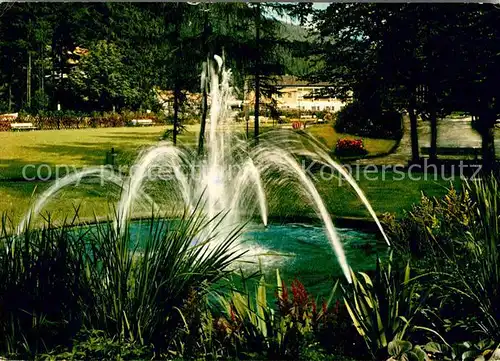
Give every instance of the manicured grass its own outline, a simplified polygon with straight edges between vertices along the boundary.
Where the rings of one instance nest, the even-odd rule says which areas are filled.
[[[36,176],[38,171],[43,178],[58,171],[61,176],[67,169],[77,169],[87,166],[105,164],[106,155],[113,147],[117,153],[117,164],[128,164],[133,161],[139,150],[157,142],[167,128],[163,126],[139,128],[138,127],[60,130],[56,131],[52,130],[27,132],[0,132],[0,147],[1,151],[0,168],[0,180],[17,179],[22,179],[24,175],[30,178]],[[333,149],[338,139],[344,137],[355,137],[336,133],[331,125],[316,125],[308,127],[307,131],[322,141],[328,148]],[[394,144],[393,140],[364,138],[365,145],[370,155],[379,154],[389,151]],[[179,143],[190,146],[197,142],[198,125],[188,125],[185,132],[179,136]],[[244,124],[239,127],[243,131]]]
[[[0,132],[0,180],[17,179],[23,179],[23,167],[28,178],[37,176],[34,166],[39,169],[43,179],[50,174],[54,175],[57,170],[60,175],[64,173],[67,166],[71,170],[88,166],[105,165],[106,155],[113,147],[117,155],[116,164],[129,164],[134,160],[141,148],[150,146],[157,142],[167,129],[172,127],[162,126],[147,127],[96,128],[84,129],[54,130],[22,132]],[[184,131],[178,137],[178,144],[194,147],[198,140],[199,125],[187,125]],[[234,127],[238,131],[244,131],[244,123]],[[263,126],[263,132],[271,127]],[[249,130],[253,135],[253,129]]]
[[[118,154],[117,164],[130,164],[141,148],[154,144],[164,132],[167,127],[145,127],[143,128],[116,128],[25,132],[0,132],[0,139],[2,159],[0,161],[0,212],[8,212],[16,221],[27,211],[38,195],[50,186],[51,182],[37,182],[15,181],[23,178],[23,166],[47,164],[54,174],[56,166],[68,165],[78,168],[91,165],[100,165],[104,164],[106,154],[113,146]],[[422,191],[432,196],[444,194],[450,182],[427,180],[413,181],[408,179],[397,181],[392,179],[389,171],[383,181],[381,173],[378,180],[371,181],[361,177],[359,183],[378,214],[389,212],[400,214],[420,199]],[[107,215],[119,196],[119,190],[96,183],[91,184],[87,182],[76,187],[68,187],[50,201],[46,209],[59,219],[73,212],[74,207],[81,206],[80,215],[86,218],[93,218],[94,212],[98,217]],[[335,216],[368,217],[367,212],[345,181],[321,179],[318,175],[317,180],[318,188],[330,212]],[[269,191],[270,211],[271,215],[300,215],[313,213],[313,209],[304,202],[304,197],[298,195],[294,198],[291,188]],[[333,146],[338,138],[347,136],[337,134],[330,125],[309,126],[307,130],[317,137],[321,137],[328,146]],[[365,138],[365,145],[371,154],[388,151],[395,141]],[[198,125],[187,126],[187,131],[179,136],[179,142],[189,146],[196,145]],[[165,190],[157,189],[153,192],[160,195]],[[31,172],[27,172],[27,176],[34,176],[32,167]],[[243,130],[242,126],[234,128]],[[41,170],[47,172],[47,167]]]
[[[392,147],[396,144],[396,140],[368,138],[353,135],[337,133],[331,124],[324,124],[322,125],[312,125],[307,127],[306,131],[317,138],[329,149],[334,150],[335,147],[338,140],[342,138],[353,139],[358,139],[362,138],[369,156],[373,156],[381,154],[385,154],[390,151]]]
[[[373,178],[378,177],[378,180],[368,180],[361,177],[358,182],[377,214],[388,212],[401,216],[404,210],[409,210],[414,203],[419,202],[422,192],[429,196],[443,196],[450,185],[450,181],[429,179],[412,180],[408,179],[400,180],[393,180],[394,173],[387,172],[383,181],[381,173],[369,175]],[[85,183],[78,186],[66,188],[49,202],[44,213],[48,212],[58,220],[62,220],[65,215],[72,215],[74,207],[80,206],[80,217],[93,220],[94,214],[104,218],[111,212],[119,196],[119,190],[110,186],[103,186],[98,183],[91,184]],[[321,179],[317,174],[317,187],[330,213],[336,217],[351,217],[368,218],[369,214],[346,181]],[[31,202],[50,185],[50,182],[0,182],[0,212],[7,212],[16,222],[28,209]],[[314,210],[303,196],[291,186],[277,190],[270,190],[268,196],[270,215],[284,217],[303,216],[313,214]],[[165,205],[165,211],[171,210],[173,205]],[[458,179],[453,182],[455,186],[459,188],[460,183]],[[157,189],[152,192],[162,194],[162,189]]]
[[[22,178],[24,166],[47,164],[53,174],[58,166],[60,172],[64,172],[64,166],[80,168],[84,166],[105,164],[106,154],[113,146],[118,155],[116,161],[123,161],[134,156],[141,147],[150,145],[157,141],[167,128],[163,126],[154,126],[155,127],[81,129],[36,131],[28,132],[0,132],[0,147],[1,151],[0,168],[0,179]],[[44,166],[40,170],[43,177],[49,175],[49,168]],[[180,141],[189,140],[191,131],[180,136]],[[34,175],[32,167],[27,167],[26,174],[30,177]]]
[[[422,194],[432,197],[440,197],[446,194],[448,188],[452,185],[450,181],[441,179],[435,180],[430,176],[426,179],[421,175],[422,179],[413,180],[406,178],[401,180],[398,174],[386,171],[384,180],[382,172],[368,174],[368,178],[378,178],[374,181],[361,176],[357,181],[376,213],[380,215],[387,212],[402,216],[405,210],[410,210],[412,205],[420,201]],[[368,212],[351,187],[345,180],[322,178],[320,174],[316,174],[318,191],[322,197],[327,208],[332,215],[338,217],[347,217],[366,218],[370,217]],[[290,195],[285,197],[278,195],[270,200],[270,213],[276,215],[290,216],[308,214],[313,213],[313,208],[304,201],[300,202],[304,197],[287,190]],[[460,188],[460,181],[457,177],[453,182],[453,187]],[[420,175],[414,174],[414,179]]]

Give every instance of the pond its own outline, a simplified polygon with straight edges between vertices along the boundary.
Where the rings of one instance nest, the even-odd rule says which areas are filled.
[[[244,262],[238,262],[236,267],[242,269],[245,274],[261,270],[266,277],[266,281],[270,284],[276,284],[276,269],[279,269],[281,277],[289,284],[295,279],[300,280],[311,294],[320,297],[328,297],[336,280],[343,277],[341,269],[322,226],[302,223],[292,223],[280,224],[272,223],[266,227],[258,224],[248,224],[242,236],[242,247],[247,252],[244,258]],[[377,257],[382,257],[387,253],[388,249],[385,242],[379,240],[379,233],[349,228],[336,228],[337,232],[344,248],[348,262],[354,271],[374,270]],[[131,223],[130,229],[132,238],[136,235],[149,230],[149,223],[136,221]]]

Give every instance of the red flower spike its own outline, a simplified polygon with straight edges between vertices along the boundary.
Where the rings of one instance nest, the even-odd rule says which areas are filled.
[[[301,306],[306,306],[308,302],[308,298],[309,298],[304,286],[300,281],[296,280],[295,279],[292,283],[292,291],[294,302],[294,304]]]
[[[232,322],[236,323],[236,316],[234,312],[233,306],[231,304],[230,306],[230,317]]]
[[[336,314],[338,314],[340,305],[340,301],[338,300],[337,300],[335,305],[334,312]]]
[[[311,301],[310,301],[312,305],[312,312],[315,317],[317,313],[317,306],[315,301],[311,296]]]

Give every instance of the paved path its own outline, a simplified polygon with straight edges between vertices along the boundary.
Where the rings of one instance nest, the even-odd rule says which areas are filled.
[[[438,120],[438,146],[447,147],[481,147],[481,136],[471,127],[471,118],[457,119],[445,119]],[[363,159],[356,162],[358,164],[373,164],[377,165],[390,164],[407,164],[411,156],[410,124],[409,119],[405,116],[403,136],[396,151],[387,156],[383,157],[368,159]],[[430,122],[418,121],[418,127],[419,147],[430,146]],[[496,153],[500,155],[500,129],[495,128],[495,145]]]

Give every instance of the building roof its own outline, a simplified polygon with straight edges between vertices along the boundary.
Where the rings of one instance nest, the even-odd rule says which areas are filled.
[[[304,80],[300,80],[295,76],[285,75],[278,78],[277,85],[280,87],[302,86],[317,87],[326,87],[332,85],[329,83],[325,82],[311,83],[310,81]]]

